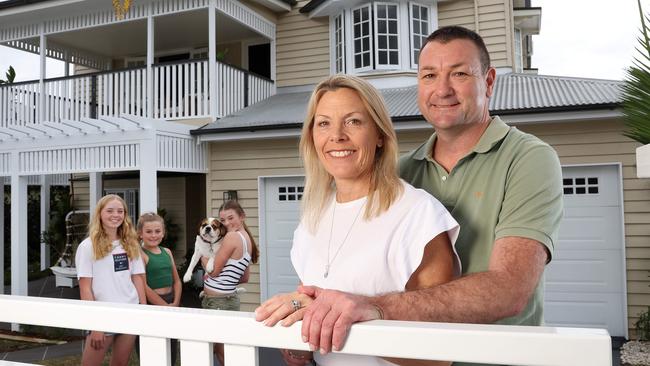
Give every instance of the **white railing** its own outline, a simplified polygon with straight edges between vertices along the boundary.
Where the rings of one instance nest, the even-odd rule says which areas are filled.
[[[141,353],[141,365],[169,365],[169,338],[181,339],[181,365],[213,365],[212,342],[224,343],[226,363],[239,366],[258,366],[256,347],[283,348],[308,350],[301,341],[299,324],[287,328],[280,326],[269,328],[255,321],[252,313],[136,305],[130,305],[18,296],[0,295],[0,322],[16,323],[79,329],[89,329],[140,335]],[[406,358],[443,360],[500,364],[543,366],[610,366],[612,362],[610,337],[606,331],[595,329],[563,328],[384,321],[373,321],[353,326],[342,353]]]
[[[0,86],[0,127],[14,126],[45,121],[51,122],[76,121],[86,118],[98,118],[102,116],[118,117],[124,114],[147,117],[147,77],[146,68],[139,67],[131,69],[96,73],[45,80],[43,86],[45,95],[43,111],[40,110],[41,87],[38,81],[26,82]],[[209,70],[207,59],[177,63],[153,65],[153,117],[157,119],[181,119],[210,117]],[[274,84],[271,80],[252,74],[248,71],[218,62],[217,66],[218,100],[216,117],[228,116],[247,106],[269,97],[274,93]]]

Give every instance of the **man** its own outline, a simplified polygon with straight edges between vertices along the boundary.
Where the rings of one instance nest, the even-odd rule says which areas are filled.
[[[420,53],[418,77],[418,104],[423,116],[435,128],[435,133],[422,146],[402,157],[400,164],[401,175],[407,181],[428,191],[442,202],[460,224],[460,234],[456,246],[463,265],[463,276],[445,284],[422,290],[390,294],[372,298],[312,287],[303,287],[299,290],[316,298],[308,308],[303,319],[302,334],[312,349],[327,352],[341,348],[352,323],[380,318],[397,320],[538,325],[542,323],[543,289],[541,279],[545,265],[550,261],[562,213],[561,168],[556,154],[552,148],[534,137],[507,126],[497,117],[489,117],[488,102],[493,93],[496,71],[491,67],[486,47],[479,35],[462,27],[442,27],[429,36]]]

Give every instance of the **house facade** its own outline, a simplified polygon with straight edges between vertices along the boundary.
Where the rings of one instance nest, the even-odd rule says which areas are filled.
[[[0,6],[0,44],[75,64],[75,75],[49,80],[43,66],[41,80],[0,88],[0,135],[15,145],[0,144],[0,152],[7,152],[5,176],[19,191],[25,175],[74,174],[75,199],[83,209],[104,192],[118,192],[132,198],[136,211],[167,208],[182,227],[186,241],[178,244],[176,256],[182,256],[193,235],[193,220],[216,213],[224,198],[236,193],[261,250],[260,264],[252,267],[252,276],[242,297],[242,310],[250,310],[273,293],[294,288],[297,280],[288,259],[293,230],[297,224],[304,173],[298,154],[298,135],[310,90],[323,78],[340,71],[365,77],[383,91],[393,118],[403,153],[419,145],[433,132],[415,106],[417,55],[423,38],[440,26],[461,25],[482,34],[498,73],[496,90],[489,109],[513,126],[536,135],[555,147],[563,165],[566,209],[559,244],[546,276],[547,321],[552,325],[602,327],[619,337],[631,337],[636,316],[650,304],[649,272],[650,266],[650,181],[635,178],[634,143],[620,134],[624,131],[617,82],[537,75],[531,64],[533,36],[540,31],[541,10],[522,0],[377,1],[183,0],[136,0],[120,20],[108,0],[9,1]],[[107,151],[117,142],[132,137],[131,129],[149,132],[149,139],[132,147],[137,160],[122,164],[130,153],[107,152],[123,165],[47,167],[23,170],[21,156],[29,156],[35,148],[58,152],[62,144]],[[179,143],[161,137],[165,128],[175,128]],[[76,160],[94,162],[98,156],[81,153]],[[26,260],[26,254],[15,257],[18,269]],[[72,135],[47,137],[58,129]],[[36,146],[26,151],[25,141]]]

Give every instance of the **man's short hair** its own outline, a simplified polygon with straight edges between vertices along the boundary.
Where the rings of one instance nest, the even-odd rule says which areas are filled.
[[[490,57],[486,46],[481,36],[475,32],[466,28],[459,26],[446,26],[438,29],[429,35],[424,42],[420,50],[420,54],[426,45],[431,42],[438,42],[444,44],[457,39],[465,39],[470,41],[475,44],[475,45],[479,51],[479,54],[482,72],[486,73],[490,67]]]

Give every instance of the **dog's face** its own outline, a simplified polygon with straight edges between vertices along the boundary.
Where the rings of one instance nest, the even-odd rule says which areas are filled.
[[[226,234],[227,230],[225,226],[216,218],[207,218],[201,221],[199,230],[199,234],[203,240],[209,243],[215,243],[221,239]]]

